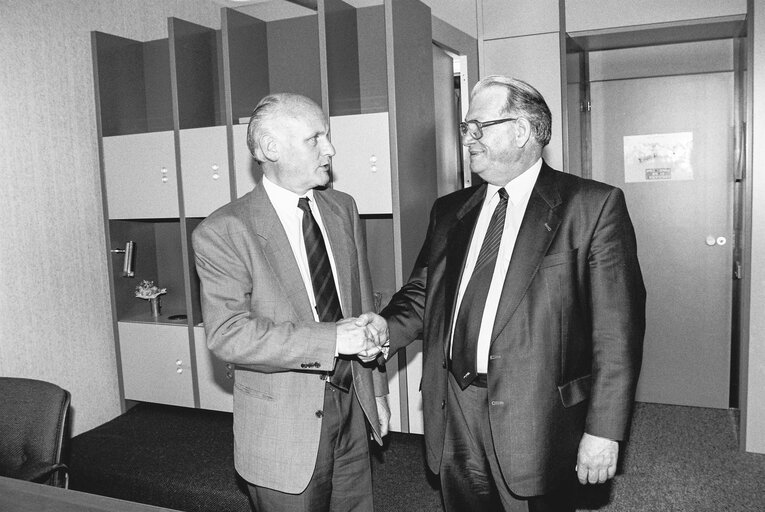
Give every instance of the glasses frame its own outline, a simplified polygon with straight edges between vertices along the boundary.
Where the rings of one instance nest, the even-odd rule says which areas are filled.
[[[460,132],[463,136],[469,134],[475,140],[480,140],[483,136],[483,128],[511,121],[515,121],[519,119],[518,117],[512,117],[510,118],[504,118],[486,121],[482,122],[477,120],[468,120],[459,123],[459,128]],[[472,124],[476,127],[475,133],[470,129]]]

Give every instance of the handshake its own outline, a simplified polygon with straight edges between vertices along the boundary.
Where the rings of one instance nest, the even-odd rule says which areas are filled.
[[[338,354],[355,356],[365,363],[375,360],[389,343],[389,333],[386,320],[374,312],[367,312],[356,318],[346,318],[337,322],[337,348]]]

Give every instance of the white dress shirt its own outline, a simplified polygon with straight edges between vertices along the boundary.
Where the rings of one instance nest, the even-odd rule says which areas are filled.
[[[297,262],[312,309],[315,321],[319,321],[309,265],[302,230],[302,223],[304,212],[298,206],[299,197],[308,197],[311,210],[314,217],[320,228],[327,250],[338,296],[342,308],[342,302],[338,286],[337,275],[338,275],[330,243],[319,212],[314,200],[313,190],[309,190],[304,196],[300,196],[289,190],[282,188],[271,181],[264,175],[262,181],[263,186],[271,202],[274,207],[288,238],[293,253]]]
[[[542,162],[540,158],[535,164],[504,186],[508,194],[508,204],[503,231],[495,267],[483,312],[477,347],[477,373],[487,373],[489,351],[493,327],[505,279],[517,237],[532,190],[541,169]],[[464,270],[460,282],[451,332],[453,336],[455,322],[465,290],[472,274],[493,213],[499,201],[498,186],[488,184],[485,198],[471,240]]]

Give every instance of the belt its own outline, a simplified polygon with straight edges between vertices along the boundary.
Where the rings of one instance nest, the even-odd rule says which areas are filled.
[[[487,374],[483,373],[478,373],[470,385],[473,386],[483,388],[487,388]]]

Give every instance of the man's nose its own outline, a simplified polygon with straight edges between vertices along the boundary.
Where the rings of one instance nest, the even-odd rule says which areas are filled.
[[[325,145],[323,153],[328,156],[333,157],[336,153],[336,151],[332,143],[328,140]]]

